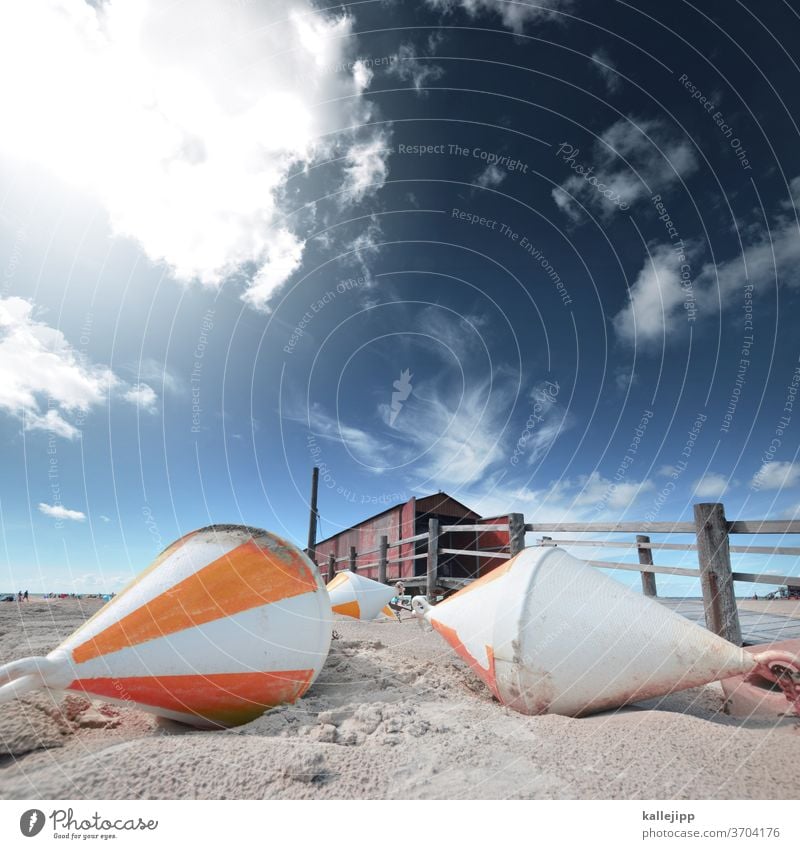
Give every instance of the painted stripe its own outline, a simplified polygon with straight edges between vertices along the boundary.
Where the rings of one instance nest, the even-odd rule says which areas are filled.
[[[350,583],[350,575],[353,573],[344,572],[340,572],[326,585],[329,592],[345,583]]]
[[[456,630],[432,618],[430,623],[443,637],[469,666],[475,674],[483,680],[497,699],[502,701],[499,694],[496,679],[494,652],[491,646],[486,645],[485,650],[489,665],[485,668],[469,651],[460,638]]]
[[[239,725],[257,718],[267,709],[281,704],[294,702],[306,692],[313,676],[313,669],[277,672],[258,672],[238,674],[161,676],[122,678],[102,678],[80,679],[73,682],[69,688],[102,698],[107,697],[128,702],[136,702],[150,707],[198,715],[224,726]]]
[[[332,612],[357,619],[361,619],[361,613],[358,601],[350,601],[344,603],[332,606]]]
[[[69,651],[106,629],[111,621],[120,620],[166,591],[173,586],[247,541],[247,536],[241,533],[204,531],[190,533],[169,547],[121,593],[105,606],[61,644],[62,649]]]
[[[319,671],[324,663],[330,642],[331,622],[328,601],[321,592],[306,593],[206,623],[94,658],[77,665],[74,670],[74,678],[154,676],[186,674],[214,674],[313,668]]]
[[[73,659],[78,663],[134,645],[278,600],[318,589],[316,576],[302,556],[293,548],[284,548],[279,555],[251,540],[171,587],[167,591],[108,627],[100,633],[73,649]]]

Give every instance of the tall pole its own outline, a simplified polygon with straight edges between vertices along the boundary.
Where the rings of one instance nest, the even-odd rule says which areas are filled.
[[[312,478],[310,504],[310,514],[307,551],[309,558],[316,563],[316,533],[318,517],[317,501],[319,472],[319,467],[313,467]]]

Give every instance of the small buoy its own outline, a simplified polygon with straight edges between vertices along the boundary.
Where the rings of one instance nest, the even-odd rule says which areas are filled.
[[[554,713],[569,716],[581,716],[757,670],[782,680],[784,692],[797,712],[800,707],[800,660],[790,652],[770,652],[753,656],[649,598],[644,597],[558,548],[529,548],[434,607],[419,596],[411,602],[417,616],[426,618],[504,705],[526,714]]]
[[[0,668],[0,703],[39,687],[77,691],[96,698],[141,709],[200,727],[229,727],[249,722],[271,707],[296,701],[308,690],[324,664],[331,643],[332,620],[328,595],[314,564],[292,544],[269,532],[244,526],[220,525],[196,530],[168,546],[151,565],[47,657],[22,659]]]
[[[395,590],[391,587],[360,575],[351,571],[341,571],[327,586],[333,612],[352,618],[366,620],[373,620],[381,614],[383,608],[395,596]]]

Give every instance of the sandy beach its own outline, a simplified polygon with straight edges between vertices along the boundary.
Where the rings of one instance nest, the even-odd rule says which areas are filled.
[[[337,619],[335,639],[325,668],[305,699],[295,705],[276,709],[244,727],[222,732],[198,732],[133,709],[89,702],[76,696],[43,693],[0,707],[0,797],[90,799],[159,798],[394,798],[695,799],[800,798],[800,723],[793,720],[736,720],[724,714],[722,691],[716,684],[587,719],[523,716],[503,707],[434,633],[409,620],[368,623]],[[102,605],[99,601],[60,600],[0,604],[0,662],[49,651]]]

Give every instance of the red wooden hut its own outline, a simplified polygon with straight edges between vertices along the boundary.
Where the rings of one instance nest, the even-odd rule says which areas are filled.
[[[426,571],[426,558],[397,560],[427,553],[427,539],[393,547],[391,543],[428,532],[429,519],[438,518],[440,526],[463,524],[469,525],[484,521],[475,511],[446,493],[441,492],[420,498],[412,498],[406,502],[394,506],[316,543],[316,560],[325,575],[331,553],[337,559],[336,570],[348,567],[351,547],[355,549],[358,573],[377,580],[378,570],[377,564],[380,538],[384,534],[389,541],[387,580],[394,581],[401,577],[407,579],[424,575]],[[440,555],[438,573],[441,577],[475,578],[503,562],[499,559],[462,555]],[[443,538],[442,547],[463,550],[508,550],[508,532],[450,532]],[[508,520],[504,517],[498,521],[504,523]]]

